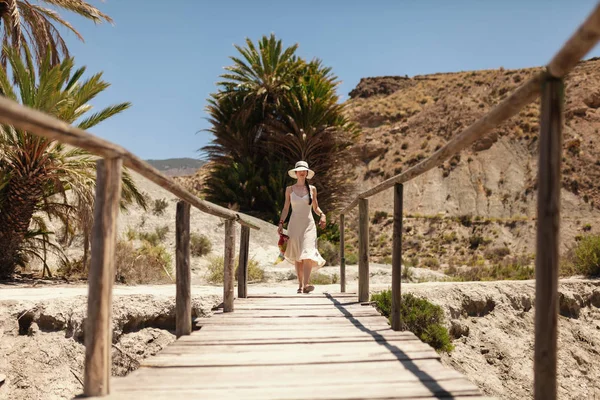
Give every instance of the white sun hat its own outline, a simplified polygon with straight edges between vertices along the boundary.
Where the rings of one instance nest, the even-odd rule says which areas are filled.
[[[309,169],[308,163],[304,161],[299,161],[295,164],[295,168],[288,171],[289,176],[293,178],[297,178],[296,173],[298,171],[308,171],[307,178],[308,179],[312,179],[314,175],[315,174],[313,170]]]

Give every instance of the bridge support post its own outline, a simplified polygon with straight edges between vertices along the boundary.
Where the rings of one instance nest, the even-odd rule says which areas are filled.
[[[191,290],[190,246],[190,204],[183,201],[178,201],[176,211],[176,338],[191,334],[192,329]]]
[[[340,218],[340,227],[339,225],[340,233],[340,248],[339,252],[340,256],[340,284],[341,288],[340,289],[342,293],[346,293],[346,271],[345,248],[345,215],[341,213]]]
[[[537,226],[535,323],[534,386],[534,396],[536,400],[556,399],[557,393],[556,371],[557,367],[557,339],[559,240],[561,169],[564,86],[561,78],[547,77],[542,89],[539,152]]]
[[[84,395],[89,397],[94,396],[103,396],[109,394],[109,381],[111,373],[112,329],[112,289],[115,276],[115,252],[117,233],[117,222],[121,192],[122,158],[110,158],[96,161],[97,175],[91,250],[91,261],[88,279],[88,308],[85,329],[85,348]]]
[[[235,236],[235,221],[231,219],[226,219],[225,222],[224,268],[224,288],[223,303],[224,305],[223,312],[234,312],[234,295],[235,279],[234,270]]]
[[[369,240],[368,199],[359,199],[359,275],[358,290],[359,294],[358,299],[359,302],[369,302]]]
[[[242,224],[241,229],[240,246],[239,253],[238,276],[238,298],[247,298],[248,267],[249,253],[249,244],[250,228]]]
[[[401,302],[401,275],[402,253],[402,229],[403,207],[403,184],[395,184],[394,189],[394,203],[393,226],[392,270],[392,299],[391,326],[393,330],[397,331],[401,330],[401,314],[400,310]]]

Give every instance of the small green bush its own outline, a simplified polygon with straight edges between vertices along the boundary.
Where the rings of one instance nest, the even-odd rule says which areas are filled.
[[[311,274],[310,283],[314,284],[315,285],[325,285],[334,284],[338,283],[339,279],[339,277],[337,274],[329,275],[324,274],[319,272],[316,272]]]
[[[401,278],[403,280],[406,282],[410,281],[412,279],[413,275],[412,267],[408,265],[404,265],[402,269]]]
[[[422,264],[426,267],[434,270],[438,270],[440,268],[440,264],[438,259],[432,257],[428,257],[422,260]]]
[[[588,235],[580,238],[575,247],[568,252],[561,266],[561,275],[584,275],[590,277],[600,277],[600,235]]]
[[[473,250],[477,249],[480,246],[485,244],[485,242],[484,238],[480,235],[474,235],[469,237],[469,248]]]
[[[496,248],[488,249],[484,252],[484,257],[489,260],[493,262],[498,262],[503,260],[506,256],[510,254],[510,249],[507,247],[500,247]]]
[[[329,216],[327,216],[327,222],[325,228],[321,232],[318,239],[324,239],[334,244],[339,244],[340,238],[340,233],[338,225],[330,221]]]
[[[443,311],[441,307],[433,304],[423,298],[419,298],[409,293],[403,295],[400,307],[401,320],[402,325],[401,329],[411,331],[424,342],[432,346],[438,351],[449,352],[454,349],[450,337],[448,330],[443,326],[444,316]],[[387,290],[376,294],[372,294],[371,301],[375,302],[377,309],[384,315],[389,318],[391,313],[391,290]]]
[[[223,283],[224,281],[224,260],[222,256],[214,256],[209,259],[209,263],[208,265],[206,278],[208,282],[216,284]]]
[[[389,214],[385,211],[376,211],[373,218],[371,222],[374,224],[377,224],[388,218]]]
[[[141,247],[136,249],[131,241],[118,241],[115,254],[116,274],[116,281],[127,284],[138,284],[163,283],[172,281],[172,260],[171,256],[163,246],[157,245],[153,245],[148,242],[143,242]]]
[[[472,225],[472,217],[469,215],[463,215],[458,217],[461,224],[466,227],[471,227]]]
[[[208,254],[212,251],[212,244],[210,240],[207,236],[202,234],[192,233],[190,237],[190,252],[192,256],[201,257]]]
[[[259,266],[258,261],[252,259],[248,260],[248,282],[263,282],[265,279],[265,271]],[[235,280],[238,280],[239,261],[237,258],[235,262],[236,267],[235,272]]]
[[[354,265],[358,264],[358,256],[354,253],[347,253],[349,254],[345,254],[346,264],[349,265]]]
[[[326,265],[339,265],[339,258],[338,247],[332,243],[324,239],[318,239],[318,249],[320,254],[326,261]]]
[[[165,199],[155,199],[153,206],[153,214],[157,216],[158,216],[162,215],[168,206],[168,201]]]
[[[522,280],[533,279],[535,276],[535,270],[530,264],[530,259],[524,255],[519,257],[507,257],[499,263],[492,266],[477,265],[465,270],[459,270],[455,269],[452,271],[448,270],[445,272],[449,275],[453,275],[455,280],[462,281],[482,281],[505,280]]]
[[[157,227],[154,232],[139,232],[137,235],[139,239],[148,243],[153,246],[157,246],[160,242],[164,241],[169,230],[169,227],[165,225],[161,227]]]
[[[222,256],[214,256],[209,259],[209,264],[207,269],[206,278],[208,282],[216,284],[222,284],[224,281],[224,260]],[[262,282],[265,278],[265,273],[256,260],[250,259],[248,262],[248,282]],[[236,258],[233,263],[236,267],[234,271],[234,278],[237,282],[239,260]]]

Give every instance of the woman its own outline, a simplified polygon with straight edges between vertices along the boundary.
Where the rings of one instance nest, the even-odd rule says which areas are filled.
[[[308,180],[314,176],[314,171],[310,170],[306,161],[300,161],[296,163],[295,168],[288,171],[289,176],[298,180],[295,184],[286,188],[285,195],[285,204],[281,216],[278,229],[279,234],[283,234],[283,225],[289,211],[290,203],[292,207],[292,214],[289,221],[287,233],[289,237],[285,254],[285,259],[295,265],[299,286],[297,293],[310,293],[315,287],[309,284],[311,272],[323,266],[325,262],[317,250],[317,233],[312,211],[320,216],[319,227],[324,228],[326,224],[326,216],[318,205],[316,187],[309,185]]]

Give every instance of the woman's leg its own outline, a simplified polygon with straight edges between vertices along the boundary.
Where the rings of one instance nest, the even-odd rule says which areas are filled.
[[[298,280],[299,284],[299,289],[303,289],[303,262],[301,261],[296,261],[295,263],[295,267]]]
[[[312,260],[303,260],[303,278],[304,288],[308,288],[310,281],[310,277],[312,270]]]

